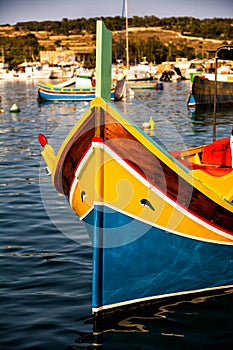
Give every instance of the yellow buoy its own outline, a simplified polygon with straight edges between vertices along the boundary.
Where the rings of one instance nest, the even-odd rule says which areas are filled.
[[[154,130],[155,124],[154,120],[153,119],[151,115],[150,118],[150,119],[148,123],[150,128],[150,130]]]

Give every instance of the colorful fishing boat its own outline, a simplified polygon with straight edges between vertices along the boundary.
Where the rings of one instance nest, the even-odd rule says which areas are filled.
[[[79,85],[79,83],[74,86],[66,86],[54,85],[48,82],[46,84],[38,83],[38,99],[43,101],[91,101],[95,96],[96,91],[96,87],[91,85],[91,79],[82,79],[86,82]],[[112,84],[111,91],[111,97],[113,100],[115,89]],[[77,81],[80,82],[80,77]]]
[[[67,196],[70,206],[85,224],[93,243],[93,275],[92,308],[94,319],[94,327],[97,331],[100,325],[118,312],[123,312],[170,297],[233,287],[233,233],[232,229],[233,215],[233,175],[230,139],[223,140],[221,143],[170,153],[153,140],[114,107],[110,100],[110,85],[106,83],[112,80],[107,75],[112,73],[106,61],[97,74],[97,92],[88,109],[66,138],[56,155],[43,133],[39,135],[39,141],[44,148],[42,153],[51,175],[53,184],[58,192]],[[105,46],[111,41],[111,32],[106,30],[102,21],[97,21],[97,67],[103,65],[103,57],[112,50]],[[104,48],[100,50],[103,42]]]
[[[191,84],[191,88],[190,95],[188,99],[188,106],[191,107],[206,105],[213,105],[215,104],[221,106],[233,105],[233,75],[225,75],[225,79],[223,79],[223,75],[217,74],[217,65],[218,59],[229,60],[233,60],[233,46],[224,46],[219,48],[216,52],[215,63],[215,69],[214,80],[212,75],[203,73],[203,76],[198,75],[194,75]],[[212,76],[209,80],[208,76]]]

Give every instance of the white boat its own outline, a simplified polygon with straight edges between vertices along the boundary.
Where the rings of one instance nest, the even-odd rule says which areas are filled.
[[[233,82],[233,72],[231,73],[227,73],[225,74],[221,73],[217,73],[217,81],[222,82]],[[205,73],[201,76],[211,81],[214,81],[215,79],[215,73]]]
[[[177,64],[175,66],[180,69],[182,77],[185,79],[190,80],[191,76],[195,75],[196,74],[202,74],[203,71],[204,73],[205,67],[203,63],[203,60],[192,60],[190,61],[180,62]]]
[[[80,66],[78,62],[74,61],[75,62],[62,62],[58,65],[55,67],[50,68],[51,73],[49,78],[52,79],[71,78],[74,76],[79,76],[83,77],[83,76],[91,78],[93,74],[93,70],[87,69],[83,67]]]
[[[8,64],[4,63],[5,62],[0,62],[0,79],[4,79],[5,76],[9,73],[9,69]]]
[[[140,69],[142,68],[138,65],[134,66],[131,66],[129,70],[126,71],[126,80],[129,81],[139,81],[144,80],[142,81],[148,80],[152,80],[153,78],[150,72],[146,69]]]
[[[49,79],[51,72],[48,65],[43,65],[39,62],[26,62],[26,61],[22,63],[15,69],[11,70],[5,69],[4,71],[0,72],[0,79],[9,80],[17,80],[38,79]]]

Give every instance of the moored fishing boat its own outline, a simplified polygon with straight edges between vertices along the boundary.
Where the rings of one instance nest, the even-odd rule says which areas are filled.
[[[205,105],[214,105],[215,87],[215,81],[197,75],[195,76],[192,84],[191,93],[188,100],[188,106]],[[228,81],[224,82],[220,81],[217,81],[217,90],[216,101],[218,105],[233,105],[233,81]]]
[[[44,83],[38,83],[38,96],[39,100],[54,101],[88,101],[92,100],[95,96],[96,91],[96,87],[92,85],[90,79],[81,78],[77,78],[78,80],[76,86],[63,86],[59,84],[58,85],[54,85],[50,83],[42,84]],[[113,85],[111,91],[111,98],[114,98],[114,92],[115,90]],[[73,79],[69,80],[69,81],[73,82]],[[82,84],[79,83],[82,79]]]
[[[96,93],[96,88],[94,83],[93,85],[91,79],[84,78],[78,77],[74,77],[64,82],[54,85],[50,83],[42,84],[44,83],[38,83],[38,100],[41,101],[89,101],[94,98]],[[111,87],[111,99],[114,99],[116,101],[123,99],[126,87],[126,83],[124,78],[115,82]]]
[[[208,153],[217,154],[215,143],[208,148],[202,147],[170,154],[135,125],[110,103],[111,64],[104,63],[103,59],[110,50],[108,46],[104,46],[102,55],[97,51],[97,93],[89,108],[71,131],[56,155],[43,134],[39,135],[39,140],[44,149],[42,153],[52,177],[53,184],[59,193],[66,195],[73,210],[85,223],[93,243],[93,279],[92,308],[96,330],[102,321],[117,312],[169,297],[231,287],[233,283],[232,269],[233,243],[232,221],[233,217],[232,157],[229,138],[222,147],[222,158],[214,163],[212,158],[208,157]],[[97,49],[101,46],[99,42],[106,44],[110,39],[110,32],[106,31],[102,22],[97,21]]]
[[[218,59],[224,59],[233,60],[233,46],[223,46],[218,49],[216,53],[215,64],[215,74],[203,73],[203,76],[195,75],[192,82],[191,87],[190,95],[188,99],[188,106],[193,107],[199,105],[214,105],[214,103],[220,106],[229,105],[233,105],[233,75],[231,74],[221,75],[217,73],[217,63]]]

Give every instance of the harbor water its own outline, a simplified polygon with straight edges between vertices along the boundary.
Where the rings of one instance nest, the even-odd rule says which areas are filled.
[[[37,135],[42,132],[46,135],[56,150],[68,132],[88,107],[88,102],[71,103],[37,103],[37,83],[29,81],[0,81],[1,108],[5,110],[0,115],[0,350],[40,350],[117,349],[121,350],[184,349],[232,349],[233,339],[233,290],[220,291],[208,296],[198,296],[162,305],[154,312],[146,317],[135,316],[124,320],[112,328],[98,335],[93,334],[91,310],[92,249],[89,237],[83,225],[70,209],[64,197],[58,195],[53,188],[50,177],[46,175],[45,164],[41,156],[41,147],[37,140]],[[125,101],[112,103],[140,127],[152,117],[155,123],[155,128],[152,136],[170,151],[212,142],[212,130],[213,110],[188,110],[187,103],[190,82],[182,81],[177,83],[164,83],[164,90],[136,90],[134,97]],[[217,109],[217,138],[230,137],[233,124],[233,108]],[[19,113],[10,112],[10,108],[15,102],[20,109]]]

